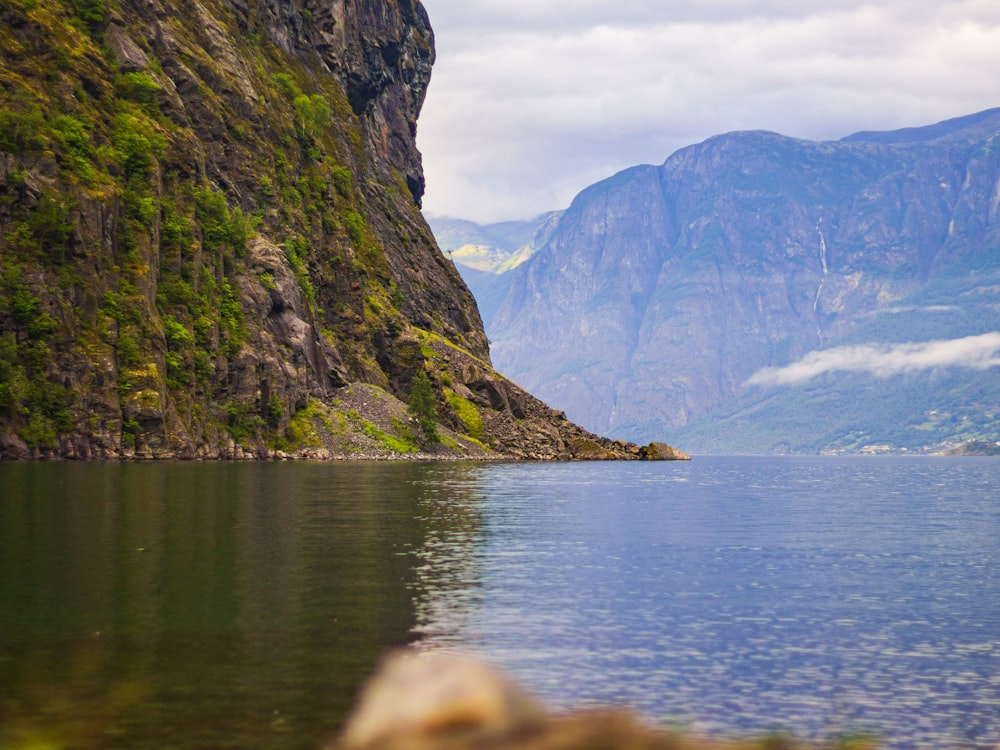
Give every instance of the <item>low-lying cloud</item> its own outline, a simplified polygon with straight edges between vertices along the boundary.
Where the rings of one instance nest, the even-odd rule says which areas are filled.
[[[800,360],[784,367],[761,369],[746,382],[750,385],[791,385],[800,383],[830,372],[848,372],[865,373],[881,378],[937,368],[958,367],[981,370],[1000,365],[1000,332],[992,332],[957,339],[885,345],[877,344],[846,346],[812,352]]]

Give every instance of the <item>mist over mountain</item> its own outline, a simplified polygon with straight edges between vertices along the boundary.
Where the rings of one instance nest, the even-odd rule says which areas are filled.
[[[583,190],[531,247],[530,257],[518,266],[468,282],[478,296],[496,367],[588,428],[632,440],[661,434],[695,452],[789,452],[923,450],[969,439],[1000,440],[1000,334],[1000,108],[924,127],[854,134],[836,142],[809,142],[769,132],[729,132],[676,152],[660,166],[637,165]],[[436,227],[444,251],[455,250]]]

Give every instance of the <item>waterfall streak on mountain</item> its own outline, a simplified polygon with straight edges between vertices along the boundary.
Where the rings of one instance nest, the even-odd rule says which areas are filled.
[[[819,318],[818,307],[821,293],[823,289],[828,273],[828,268],[826,256],[827,247],[824,236],[821,229],[822,217],[817,221],[816,230],[819,237],[819,246],[822,275],[814,300],[813,310],[817,325],[817,332],[820,348],[824,343],[824,339]]]

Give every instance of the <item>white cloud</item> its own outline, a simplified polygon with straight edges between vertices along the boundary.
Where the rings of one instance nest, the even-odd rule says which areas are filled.
[[[1000,105],[1000,5],[993,0],[819,0],[805,4],[798,0],[676,0],[672,1],[607,0],[425,0],[436,35],[438,56],[418,133],[428,179],[427,211],[481,220],[520,218],[567,205],[578,190],[620,169],[640,163],[660,163],[679,148],[725,131],[765,128],[810,140],[838,138],[855,131],[922,125]]]
[[[904,314],[916,312],[922,313],[954,312],[959,310],[959,307],[951,305],[932,305],[930,306],[899,306],[876,311],[872,314],[876,315],[881,314]]]
[[[782,368],[766,368],[757,372],[746,382],[750,385],[787,385],[800,383],[830,372],[860,372],[883,378],[937,368],[956,367],[983,370],[1000,365],[1000,332],[992,332],[958,339],[888,345],[874,344],[840,347],[812,352],[800,360]]]

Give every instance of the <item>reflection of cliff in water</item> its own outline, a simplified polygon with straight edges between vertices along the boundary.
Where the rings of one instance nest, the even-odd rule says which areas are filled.
[[[420,480],[419,519],[423,532],[423,544],[417,552],[414,598],[416,613],[415,633],[426,648],[446,648],[459,647],[466,651],[476,640],[472,620],[481,603],[481,562],[479,553],[483,544],[484,500],[481,485],[483,475],[490,467],[477,464],[452,464],[437,466]]]
[[[448,486],[463,483],[463,469],[406,464],[143,464],[135,465],[25,464],[0,467],[0,744],[105,747],[233,746],[314,747],[336,729],[364,678],[387,647],[411,641],[435,588],[424,573],[441,541],[477,533],[470,493],[449,500]]]

